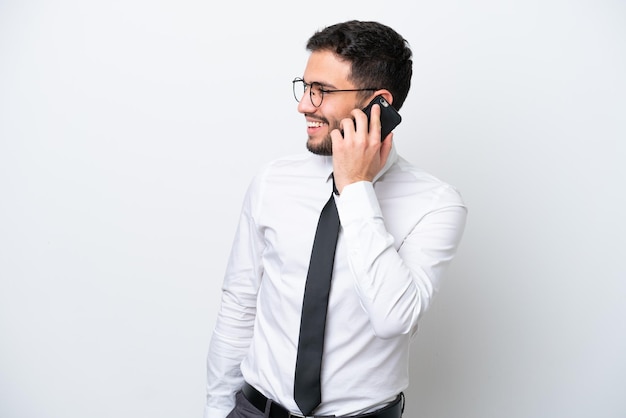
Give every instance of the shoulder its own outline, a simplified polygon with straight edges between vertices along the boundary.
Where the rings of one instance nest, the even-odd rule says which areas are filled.
[[[332,170],[332,159],[329,157],[322,157],[310,153],[306,154],[296,154],[278,158],[263,164],[252,179],[249,186],[249,193],[257,196],[265,196],[269,193],[274,197],[282,195],[296,189],[305,189],[313,184],[319,183],[319,179],[329,176]]]
[[[433,174],[413,164],[399,156],[398,159],[381,178],[379,187],[381,193],[389,192],[387,193],[402,194],[417,197],[431,201],[447,204],[465,206],[461,193],[456,187]]]
[[[278,158],[268,162],[261,167],[255,177],[256,182],[278,181],[281,179],[293,179],[297,178],[302,179],[310,177],[317,177],[328,171],[329,175],[332,169],[332,161],[331,157],[323,157],[308,153],[290,155]]]

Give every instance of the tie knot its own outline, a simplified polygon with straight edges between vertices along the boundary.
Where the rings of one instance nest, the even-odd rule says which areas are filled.
[[[333,187],[333,193],[338,196],[339,196],[339,192],[336,186],[335,180],[334,177],[334,173],[332,173],[331,176]]]

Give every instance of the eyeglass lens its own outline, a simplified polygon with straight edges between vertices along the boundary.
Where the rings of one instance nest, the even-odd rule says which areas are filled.
[[[317,107],[321,105],[323,98],[323,94],[320,90],[320,86],[316,83],[308,84],[303,81],[305,80],[297,79],[293,81],[293,92],[295,99],[299,102],[303,98],[306,91],[308,91],[310,99],[313,105]]]

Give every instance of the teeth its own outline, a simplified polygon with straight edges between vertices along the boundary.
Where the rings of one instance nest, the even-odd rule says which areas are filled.
[[[320,127],[324,125],[324,123],[320,122],[307,122],[307,126],[310,127]]]

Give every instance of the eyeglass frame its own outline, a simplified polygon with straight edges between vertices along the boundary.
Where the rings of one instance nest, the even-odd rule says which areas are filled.
[[[324,95],[328,93],[347,92],[372,91],[380,90],[380,88],[371,88],[349,89],[324,89],[322,84],[318,82],[314,82],[308,83],[303,79],[299,77],[297,77],[292,80],[292,87],[295,100],[299,103],[302,97],[298,98],[296,91],[296,83],[302,83],[303,87],[303,91],[302,96],[306,93],[308,87],[311,104],[317,108],[319,108],[323,102]],[[313,90],[311,87],[315,85],[319,86],[319,90],[321,99],[320,100],[319,105],[316,105],[313,100]]]

